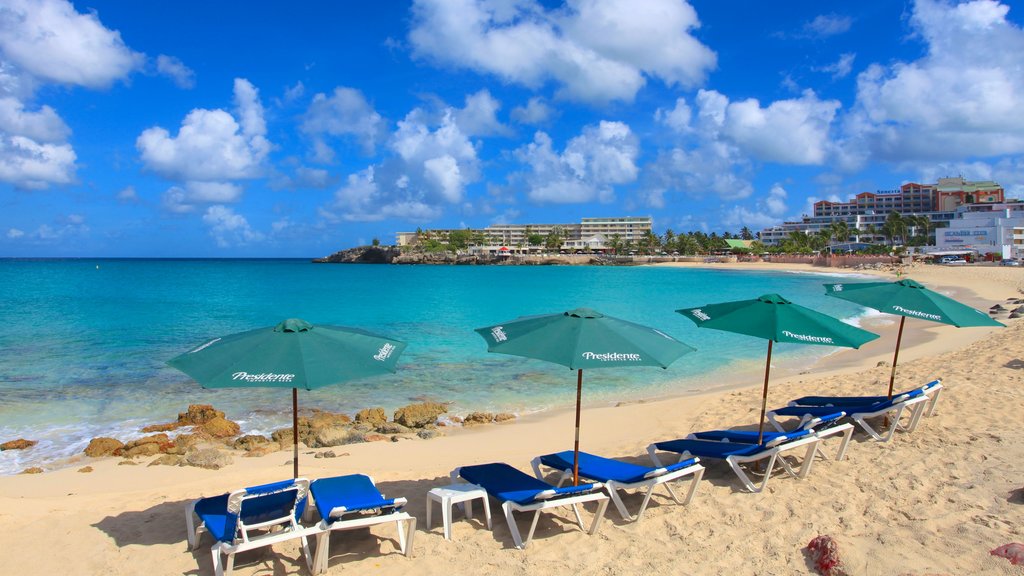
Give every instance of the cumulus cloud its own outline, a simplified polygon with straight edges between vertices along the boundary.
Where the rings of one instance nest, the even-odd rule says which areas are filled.
[[[511,131],[497,119],[497,112],[501,106],[500,102],[492,96],[488,90],[484,89],[465,97],[465,107],[455,112],[455,120],[460,129],[468,136],[481,136],[508,135]]]
[[[178,58],[161,54],[156,59],[157,72],[171,79],[177,87],[184,89],[192,89],[195,85],[195,73]]]
[[[117,192],[116,197],[119,202],[126,203],[133,203],[139,200],[137,192],[134,186],[129,185]]]
[[[45,105],[36,109],[30,104],[37,88],[45,84],[105,88],[140,68],[145,62],[145,56],[128,48],[121,39],[119,33],[103,26],[96,13],[79,14],[70,2],[62,0],[9,0],[0,5],[0,180],[23,189],[42,189],[50,186],[74,182],[77,156],[69,143],[70,131],[54,109]]]
[[[540,203],[558,203],[611,202],[614,198],[614,186],[635,181],[638,174],[637,158],[639,154],[638,140],[628,125],[620,122],[602,121],[597,125],[584,127],[581,134],[570,140],[562,152],[554,150],[551,138],[545,132],[536,132],[533,142],[516,150],[515,155],[520,161],[529,166],[530,171],[523,175],[528,188],[528,199]]]
[[[262,240],[264,235],[252,229],[245,217],[236,213],[231,208],[220,205],[208,206],[202,218],[203,222],[208,228],[209,234],[215,241],[218,247],[224,248],[249,244]]]
[[[25,231],[15,228],[10,228],[5,235],[9,239],[17,239],[21,238],[25,236]]]
[[[133,51],[124,44],[118,32],[105,28],[96,13],[81,14],[77,12],[70,2],[62,0],[6,0],[0,10],[0,48],[5,58],[21,70],[42,81],[93,88],[104,88],[141,67],[145,61],[145,55]]]
[[[409,38],[415,57],[495,75],[506,81],[534,88],[548,82],[557,83],[560,96],[585,102],[631,101],[649,77],[655,77],[670,86],[692,87],[700,85],[716,63],[716,54],[690,35],[700,24],[694,9],[684,0],[650,0],[641,4],[625,0],[573,0],[565,8],[547,9],[538,1],[495,2],[488,0],[417,0],[413,7],[414,20]]]
[[[305,133],[315,138],[315,147],[326,147],[323,137],[327,136],[340,137],[352,137],[361,144],[365,153],[370,155],[374,152],[379,140],[386,136],[386,121],[374,109],[359,90],[345,87],[337,87],[331,95],[320,93],[315,95],[304,116],[301,128]],[[333,152],[318,150],[314,155],[318,161],[333,161]]]
[[[993,0],[982,0],[953,4],[943,0],[917,0],[909,23],[928,48],[926,54],[918,60],[887,65],[873,64],[858,75],[857,82],[857,101],[853,112],[846,120],[841,160],[845,168],[854,169],[871,160],[899,162],[940,162],[972,157],[1017,154],[1024,152],[1024,99],[1024,30],[1007,19],[1008,6]]]
[[[448,107],[437,116],[417,107],[398,123],[387,144],[390,155],[380,163],[347,177],[344,185],[336,191],[332,202],[320,209],[321,216],[329,221],[375,221],[392,218],[423,222],[436,218],[442,213],[443,207],[460,205],[464,199],[466,186],[479,178],[479,163],[475,147],[456,120],[459,110]]]
[[[256,178],[264,174],[264,163],[272,144],[267,140],[264,112],[257,89],[245,79],[236,79],[234,83],[234,115],[223,109],[194,109],[184,118],[176,136],[172,136],[168,130],[158,126],[143,131],[135,142],[145,168],[169,180],[180,182],[183,186],[174,186],[165,192],[162,199],[162,206],[169,211],[180,213],[192,211],[196,204],[237,202],[241,197],[242,189],[235,181]]]
[[[517,123],[530,125],[542,125],[555,116],[555,112],[545,101],[542,97],[533,97],[528,100],[526,105],[513,108],[511,112],[511,118]]]
[[[753,231],[757,231],[781,222],[787,209],[786,201],[788,194],[781,184],[775,183],[771,188],[768,194],[758,201],[753,209],[738,205],[734,206],[726,211],[721,220],[724,225],[738,229],[745,226]]]

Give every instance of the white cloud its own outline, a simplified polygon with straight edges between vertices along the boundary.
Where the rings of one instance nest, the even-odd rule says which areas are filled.
[[[484,89],[465,97],[465,107],[455,112],[455,120],[461,131],[470,136],[509,135],[510,129],[498,120],[496,115],[501,106],[500,102],[493,97],[488,90]]]
[[[639,143],[627,124],[619,122],[602,121],[597,125],[584,127],[581,134],[569,141],[561,154],[553,149],[551,138],[545,132],[536,132],[533,142],[518,149],[515,153],[516,157],[530,167],[530,171],[524,175],[530,200],[541,203],[560,203],[609,202],[614,199],[614,185],[629,183],[636,180],[638,172],[636,161],[639,154]]]
[[[671,86],[693,87],[701,84],[716,62],[715,54],[689,33],[700,25],[693,7],[681,0],[649,0],[641,4],[625,0],[573,0],[567,7],[549,10],[534,0],[499,2],[488,0],[417,0],[413,7],[414,22],[408,38],[415,56],[495,75],[507,81],[534,89],[551,80],[560,86],[558,93],[564,97],[588,102],[631,101],[650,75]]]
[[[392,154],[379,163],[357,173],[349,175],[345,183],[335,194],[334,200],[320,210],[321,216],[332,222],[343,220],[373,221],[394,218],[423,222],[436,218],[441,214],[444,206],[457,206],[463,202],[466,186],[479,178],[479,162],[474,145],[456,122],[457,109],[447,108],[437,117],[417,108],[410,112],[397,126],[388,143],[388,149]]]
[[[96,13],[79,14],[70,2],[59,0],[6,0],[0,10],[0,49],[6,59],[25,72],[43,81],[103,89],[141,67],[145,61],[144,55],[133,51],[124,44],[118,32],[104,28]]]
[[[669,110],[658,108],[655,113],[655,120],[663,123],[679,133],[684,133],[690,130],[690,126],[692,117],[692,109],[687,103],[685,98],[678,98],[673,109]]]
[[[283,96],[283,103],[291,103],[302,97],[305,93],[305,87],[302,81],[298,81],[296,84],[285,89]]]
[[[749,197],[753,192],[750,162],[734,147],[721,142],[710,141],[691,149],[680,146],[662,152],[648,170],[653,184],[642,192],[642,201],[650,207],[661,208],[665,205],[664,195],[675,190],[698,198],[713,194],[725,200],[734,200]]]
[[[220,205],[208,206],[202,218],[209,230],[209,234],[213,237],[218,247],[226,248],[233,246],[244,245],[263,240],[263,235],[252,229],[245,217],[234,212],[231,208]]]
[[[52,184],[68,184],[74,181],[76,154],[69,144],[42,144],[24,136],[16,135],[0,134],[0,181],[10,183],[17,187],[27,189],[43,189]]]
[[[266,130],[263,108],[256,88],[245,79],[235,79],[234,86],[235,116],[225,110],[194,109],[184,119],[177,135],[173,136],[163,127],[152,127],[142,132],[136,141],[136,146],[146,168],[169,180],[184,182],[185,189],[174,187],[164,193],[163,204],[165,208],[175,212],[189,211],[195,203],[221,203],[238,201],[242,189],[231,181],[255,178],[263,174],[265,160],[272,146],[265,136]]]
[[[322,149],[315,149],[315,156],[318,161],[333,161],[333,150],[329,154],[321,148],[329,146],[322,140],[323,135],[336,137],[351,136],[360,142],[366,154],[373,154],[378,141],[386,135],[386,122],[381,115],[377,113],[359,90],[345,87],[336,87],[331,96],[321,93],[316,94],[305,114],[301,127],[305,133],[315,137],[314,146]]]
[[[514,108],[511,112],[511,118],[515,121],[521,124],[534,125],[540,125],[545,123],[554,116],[555,112],[545,101],[542,97],[533,97],[528,100],[527,105]]]
[[[852,27],[853,21],[852,17],[833,14],[818,15],[811,21],[806,23],[803,27],[803,34],[809,36],[819,38],[825,38],[841,34],[846,32]]]
[[[829,73],[833,79],[840,79],[846,77],[851,73],[856,54],[852,53],[845,53],[840,56],[839,60],[831,64],[814,69],[816,70]]]
[[[117,192],[116,197],[121,203],[133,203],[139,200],[137,192],[134,186],[129,185]]]
[[[177,87],[184,89],[192,89],[195,85],[195,73],[178,58],[171,56],[160,54],[156,60],[157,72],[171,79]]]
[[[19,229],[15,228],[11,228],[6,232],[6,237],[10,239],[17,239],[21,238],[25,236],[25,232]]]
[[[911,26],[927,46],[927,53],[918,60],[887,65],[874,64],[858,75],[857,103],[852,114],[846,119],[842,154],[843,166],[855,169],[870,160],[925,162],[957,161],[965,158],[1024,153],[1024,75],[1024,29],[1007,19],[1008,6],[992,0],[979,0],[954,4],[941,0],[917,0],[910,20]]]
[[[757,202],[753,209],[738,205],[732,207],[724,213],[721,220],[724,225],[738,229],[746,226],[754,232],[779,223],[783,220],[783,216],[787,210],[786,200],[788,194],[781,184],[774,183],[767,196]]]
[[[61,0],[7,0],[0,7],[0,180],[23,189],[43,189],[50,186],[74,182],[77,156],[67,140],[71,132],[54,109],[45,105],[34,111],[27,105],[40,85],[51,83],[92,88],[105,88],[140,68],[145,63],[145,56],[131,50],[123,43],[118,32],[104,28],[96,13],[79,14],[69,2]]]

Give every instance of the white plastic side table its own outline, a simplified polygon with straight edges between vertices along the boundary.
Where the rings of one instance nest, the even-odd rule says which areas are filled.
[[[441,507],[445,540],[451,540],[452,504],[465,503],[465,511],[467,519],[472,517],[472,500],[482,499],[487,528],[492,529],[491,516],[487,494],[482,488],[473,484],[465,483],[433,488],[429,491],[426,512],[427,531],[432,527],[432,502],[438,502]]]

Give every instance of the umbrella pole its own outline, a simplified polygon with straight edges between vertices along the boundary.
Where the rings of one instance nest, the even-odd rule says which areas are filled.
[[[906,317],[901,315],[901,319],[898,332],[893,362],[891,372],[888,393],[888,397],[891,401],[893,395],[894,381],[902,334]]]
[[[760,418],[759,427],[758,444],[762,444],[763,438],[764,424],[766,412],[767,399],[771,357],[772,353],[773,341],[769,339],[765,370],[765,374],[763,388],[762,404]]]
[[[581,401],[583,373],[582,369],[578,369],[577,390],[575,429],[574,458],[573,469],[573,486],[579,486],[579,481],[578,467],[579,453],[580,420],[581,412]]]
[[[297,395],[297,388],[292,387],[293,420],[292,424],[293,440],[293,478],[298,478],[298,431],[297,412],[298,408]]]

